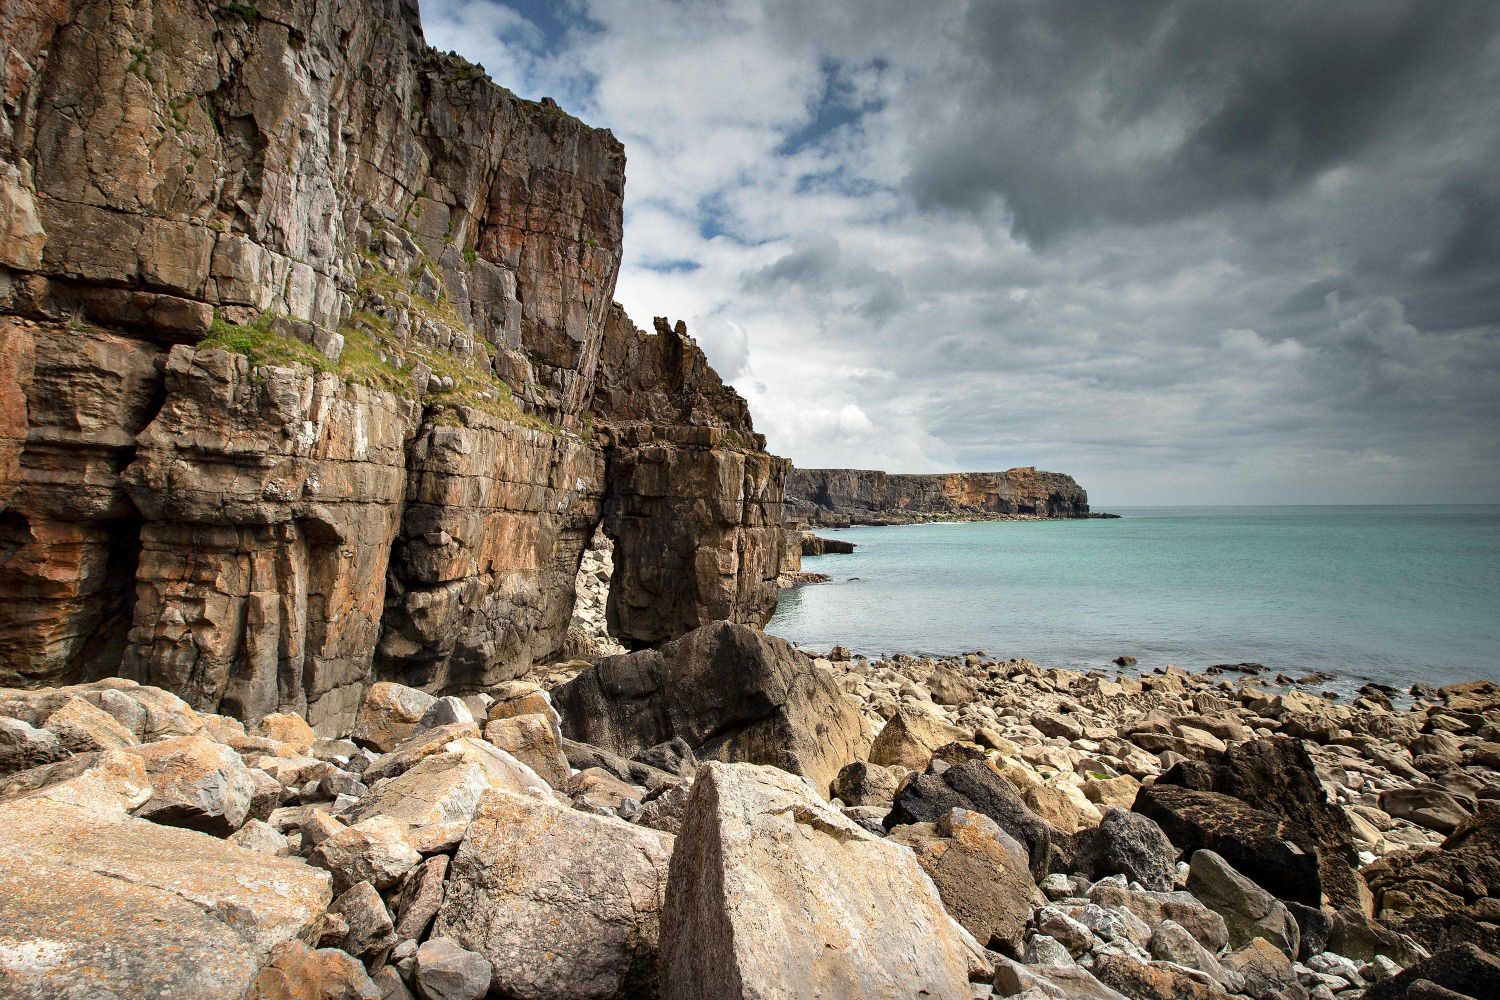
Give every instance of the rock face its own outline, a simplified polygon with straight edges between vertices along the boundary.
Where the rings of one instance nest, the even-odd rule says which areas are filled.
[[[1466,822],[1438,847],[1403,853],[1377,861],[1365,871],[1376,905],[1376,916],[1434,950],[1470,941],[1493,951],[1500,947],[1500,915],[1494,902],[1500,898],[1500,806],[1491,806]]]
[[[819,800],[807,783],[770,768],[709,763],[699,771],[673,856],[662,921],[661,959],[662,995],[667,1000],[738,1000],[784,998],[928,997],[937,1000],[968,1000],[972,943],[945,912],[936,890],[911,851],[870,834]],[[902,909],[900,920],[886,919],[896,905]]]
[[[611,302],[620,260],[624,153],[610,132],[588,128],[550,102],[520,101],[463,60],[427,49],[412,0],[352,0],[336,5],[28,0],[6,9],[0,83],[0,598],[0,684],[39,687],[121,674],[178,692],[194,706],[253,720],[278,710],[304,714],[321,735],[347,731],[364,687],[385,678],[439,692],[503,682],[563,646],[581,553],[602,519],[621,562],[611,615],[628,643],[667,640],[715,617],[762,625],[774,606],[785,463],[764,453],[742,400],[716,377],[680,326],[641,334]]]
[[[981,518],[1007,515],[1052,518],[1077,518],[1089,515],[1088,495],[1070,476],[1024,467],[993,473],[960,473],[925,475],[892,474],[878,471],[843,469],[793,469],[787,477],[786,495],[792,508],[814,524],[886,524],[942,518]]]
[[[604,659],[552,693],[567,737],[628,757],[680,737],[701,758],[768,764],[808,777],[825,794],[843,767],[866,753],[869,742],[860,714],[845,700],[831,676],[783,640],[729,622],[717,622],[654,649]]]

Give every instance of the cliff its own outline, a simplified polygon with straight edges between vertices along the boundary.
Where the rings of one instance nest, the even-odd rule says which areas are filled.
[[[1089,516],[1088,495],[1070,476],[1022,467],[994,473],[892,474],[878,471],[843,469],[793,469],[787,478],[786,491],[789,514],[813,524],[889,524],[938,519],[980,519],[1010,517],[1077,518]]]
[[[123,675],[179,692],[196,708],[254,719],[277,710],[301,711],[323,732],[346,730],[365,687],[382,678],[443,692],[499,683],[558,651],[568,626],[581,553],[601,521],[619,554],[609,616],[628,645],[663,641],[715,617],[762,625],[773,608],[785,463],[766,454],[742,400],[723,385],[680,327],[643,335],[611,302],[620,260],[625,153],[611,134],[492,84],[478,67],[426,47],[412,0],[206,4],[192,0],[19,0],[0,16],[0,533],[0,685],[39,686]]]

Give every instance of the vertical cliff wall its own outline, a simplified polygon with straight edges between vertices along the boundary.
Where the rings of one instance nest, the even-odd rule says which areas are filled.
[[[668,638],[708,617],[764,622],[773,600],[752,540],[779,521],[781,479],[768,473],[701,471],[704,462],[780,469],[750,432],[744,405],[697,357],[691,370],[626,345],[628,320],[611,304],[621,251],[624,151],[609,132],[587,127],[549,102],[520,101],[463,60],[427,49],[412,0],[216,4],[192,0],[14,0],[0,17],[0,599],[0,684],[48,684],[120,673],[179,691],[196,705],[253,718],[278,708],[304,711],[323,732],[342,728],[372,677],[452,690],[504,680],[559,648],[568,623],[580,554],[606,510],[629,567],[621,627],[634,643]],[[712,384],[695,409],[641,413],[657,378],[677,379],[668,396]],[[716,421],[741,436],[690,444]],[[637,471],[666,448],[655,479]]]
[[[1088,494],[1068,475],[1021,467],[995,473],[893,474],[871,470],[835,469],[793,469],[787,478],[786,495],[795,516],[815,524],[857,523],[876,524],[920,520],[931,516],[964,518],[1009,517],[1077,518],[1089,515]]]

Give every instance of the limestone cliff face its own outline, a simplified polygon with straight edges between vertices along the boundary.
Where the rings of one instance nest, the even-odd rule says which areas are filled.
[[[1029,516],[1048,518],[1077,518],[1089,515],[1088,495],[1070,476],[1023,467],[996,473],[963,473],[920,475],[889,474],[881,471],[842,469],[792,469],[786,484],[787,503],[795,515],[816,524],[854,523],[859,524],[900,523],[932,517],[972,517]]]
[[[779,530],[783,467],[752,434],[744,404],[691,350],[659,351],[611,305],[621,248],[624,151],[611,134],[493,85],[476,66],[426,48],[413,0],[209,4],[193,0],[13,0],[0,11],[0,685],[44,685],[121,673],[180,692],[197,706],[252,718],[280,709],[302,710],[324,732],[342,729],[372,677],[449,690],[505,680],[562,645],[581,553],[606,510],[623,558],[620,627],[633,643],[663,640],[715,616],[763,623],[774,600],[758,545]]]

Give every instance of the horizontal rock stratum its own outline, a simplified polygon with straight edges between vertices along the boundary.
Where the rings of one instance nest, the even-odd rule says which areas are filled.
[[[762,625],[775,608],[786,461],[767,454],[743,400],[720,380],[681,323],[638,329],[612,299],[621,260],[625,152],[610,131],[588,127],[549,101],[521,101],[462,58],[427,47],[413,0],[217,3],[194,0],[14,0],[0,7],[0,645],[0,685],[39,687],[123,675],[177,692],[197,708],[254,720],[278,710],[304,714],[321,735],[347,731],[364,688],[382,678],[438,692],[497,684],[558,653],[567,634],[581,554],[600,525],[614,545],[615,578],[606,611],[612,631],[629,646],[664,642],[714,619]]]
[[[875,470],[794,468],[787,477],[786,494],[790,513],[814,524],[882,524],[941,519],[981,519],[999,517],[1081,518],[1089,515],[1088,495],[1071,476],[1020,466],[1003,472],[924,474],[893,474]]]

